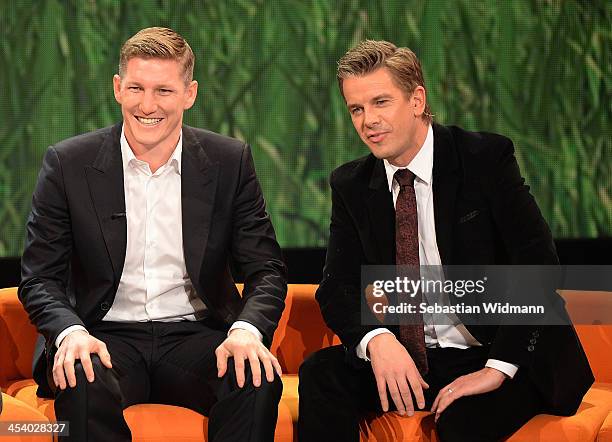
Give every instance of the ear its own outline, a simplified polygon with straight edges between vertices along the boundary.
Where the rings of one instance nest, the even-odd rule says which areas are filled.
[[[193,105],[197,96],[198,86],[198,82],[194,80],[193,79],[187,87],[185,92],[186,100],[184,107],[184,110],[190,109]]]
[[[113,77],[113,88],[114,96],[116,100],[120,105],[121,103],[121,77],[117,74],[116,73]]]
[[[414,107],[414,117],[421,117],[424,112],[426,104],[426,92],[423,86],[417,86],[413,92],[412,97],[412,104]]]

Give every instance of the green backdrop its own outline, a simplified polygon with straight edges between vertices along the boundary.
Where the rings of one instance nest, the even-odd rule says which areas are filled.
[[[556,237],[608,237],[612,232],[612,123],[612,49],[612,1],[518,0],[514,1],[446,0],[393,1],[327,0],[122,1],[0,0],[0,256],[21,254],[23,228],[43,152],[49,144],[73,135],[112,124],[121,116],[112,94],[112,76],[116,71],[120,44],[141,28],[155,25],[170,26],[185,36],[196,53],[195,77],[201,85],[196,105],[186,115],[186,123],[241,138],[252,144],[256,165],[279,240],[284,247],[325,246],[327,238],[330,208],[329,171],[341,164],[368,152],[353,129],[335,82],[336,61],[346,50],[364,38],[385,39],[413,49],[422,60],[430,105],[438,122],[504,134],[514,140],[521,169]]]

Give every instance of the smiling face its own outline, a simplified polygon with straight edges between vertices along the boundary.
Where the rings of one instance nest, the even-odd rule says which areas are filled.
[[[425,91],[423,87],[417,86],[410,96],[396,86],[387,68],[380,68],[372,72],[361,76],[352,76],[344,79],[342,83],[342,90],[355,128],[363,141],[377,158],[386,159],[392,164],[398,166],[406,166],[414,157],[424,142],[427,132],[428,124],[421,118],[425,107]]]
[[[115,98],[120,105],[122,110],[125,136],[130,146],[137,156],[154,149],[172,150],[178,141],[181,131],[183,112],[193,106],[197,93],[197,81],[185,82],[182,66],[179,61],[166,59],[133,57],[129,60],[123,76],[115,75],[113,81]]]

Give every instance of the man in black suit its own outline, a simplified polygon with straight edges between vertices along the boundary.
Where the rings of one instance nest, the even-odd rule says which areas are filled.
[[[168,28],[146,28],[129,39],[122,47],[119,72],[113,79],[115,97],[122,109],[123,123],[59,142],[47,150],[34,194],[22,264],[22,280],[18,294],[31,319],[45,339],[45,350],[34,371],[42,392],[47,383],[55,393],[56,418],[69,421],[71,440],[132,440],[121,410],[135,403],[155,402],[184,406],[209,416],[209,440],[261,441],[273,439],[281,391],[280,366],[268,349],[283,309],[286,292],[286,271],[256,175],[249,146],[235,139],[182,125],[183,112],[195,102],[198,84],[193,79],[194,54],[185,39]],[[244,277],[244,290],[240,297],[229,270],[232,262]]]
[[[395,410],[401,415],[412,416],[416,408],[433,410],[441,441],[490,441],[506,437],[538,413],[573,414],[594,378],[572,326],[477,326],[459,321],[442,324],[427,322],[422,316],[413,329],[403,325],[382,327],[364,324],[361,316],[360,271],[362,265],[395,264],[435,265],[464,264],[559,264],[550,231],[519,172],[511,141],[500,135],[473,132],[432,123],[420,63],[412,51],[383,41],[366,41],[349,51],[338,63],[338,81],[354,125],[372,155],[345,164],[331,173],[332,209],[329,244],[323,278],[316,296],[326,323],[340,338],[343,345],[323,349],[310,356],[300,368],[300,405],[298,429],[301,441],[358,441],[358,421],[365,413]]]

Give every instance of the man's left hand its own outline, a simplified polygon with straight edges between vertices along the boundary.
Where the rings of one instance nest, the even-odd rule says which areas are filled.
[[[500,371],[493,368],[486,367],[478,371],[467,375],[461,376],[440,390],[433,404],[431,411],[435,413],[435,422],[439,419],[441,413],[453,402],[461,397],[485,393],[495,390],[501,386],[507,376]]]
[[[253,333],[247,330],[238,328],[231,331],[229,335],[215,351],[217,361],[218,377],[224,376],[227,370],[227,361],[229,357],[233,357],[237,383],[241,389],[245,383],[245,360],[249,360],[253,381],[253,385],[258,388],[261,384],[261,368],[260,361],[264,368],[266,378],[268,382],[274,382],[274,370],[281,377],[282,370],[278,361]]]

